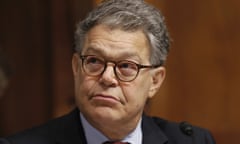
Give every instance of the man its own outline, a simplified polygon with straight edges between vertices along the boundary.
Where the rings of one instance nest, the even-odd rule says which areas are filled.
[[[143,112],[146,102],[155,95],[164,80],[165,74],[165,69],[163,65],[166,59],[169,49],[169,38],[163,17],[157,9],[147,4],[141,0],[105,0],[97,8],[90,13],[86,19],[78,24],[75,36],[75,52],[72,58],[72,68],[74,77],[75,89],[75,94],[77,109],[67,115],[49,122],[39,127],[31,129],[7,138],[8,142],[12,144],[97,144],[118,142],[116,143],[124,142],[132,144],[213,144],[214,142],[210,134],[206,130],[192,126],[186,123],[179,124],[171,122],[158,118],[147,117]]]

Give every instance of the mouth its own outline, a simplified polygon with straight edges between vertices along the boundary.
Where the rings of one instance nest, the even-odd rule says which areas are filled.
[[[121,101],[115,97],[110,95],[97,94],[95,95],[94,95],[90,98],[93,100],[106,103],[118,103]]]

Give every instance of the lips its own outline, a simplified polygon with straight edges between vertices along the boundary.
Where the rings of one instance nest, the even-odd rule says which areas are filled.
[[[99,94],[94,94],[96,95],[92,96],[92,99],[95,100],[102,101],[111,102],[115,103],[120,101],[120,100],[113,96],[109,95]]]

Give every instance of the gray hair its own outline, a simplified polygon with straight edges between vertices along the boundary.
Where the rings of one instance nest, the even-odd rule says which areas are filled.
[[[154,7],[144,2],[144,0],[103,0],[103,2],[91,12],[89,14],[86,19],[77,24],[77,29],[75,33],[75,52],[81,53],[84,42],[85,37],[88,31],[95,26],[100,24],[104,24],[112,28],[119,28],[125,31],[131,31],[142,30],[148,39],[150,43],[150,60],[151,64],[156,65],[162,65],[166,60],[169,50],[170,40],[166,25],[165,26],[164,18],[160,11]]]

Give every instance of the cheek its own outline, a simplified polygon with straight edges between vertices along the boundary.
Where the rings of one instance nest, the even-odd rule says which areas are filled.
[[[148,75],[144,75],[139,81],[138,79],[138,82],[136,82],[137,87],[136,91],[141,95],[143,95],[141,96],[147,98],[148,96],[148,91],[149,93],[151,83],[150,78]]]
[[[86,76],[80,76],[79,74],[79,77],[75,78],[75,92],[76,102],[79,103],[84,103],[82,102],[88,99],[88,96],[91,91],[96,83],[96,80],[93,80],[93,79]]]
[[[79,92],[79,95],[87,96],[88,94],[91,90],[91,88],[92,90],[95,84],[96,84],[96,80],[92,80],[94,79],[87,77],[83,77],[79,79],[79,83],[77,88]]]
[[[149,86],[149,81],[143,80],[141,81],[131,82],[131,84],[123,86],[122,89],[124,95],[128,102],[129,103],[133,104],[134,102],[135,106],[144,105],[148,97],[148,92],[150,87]]]

